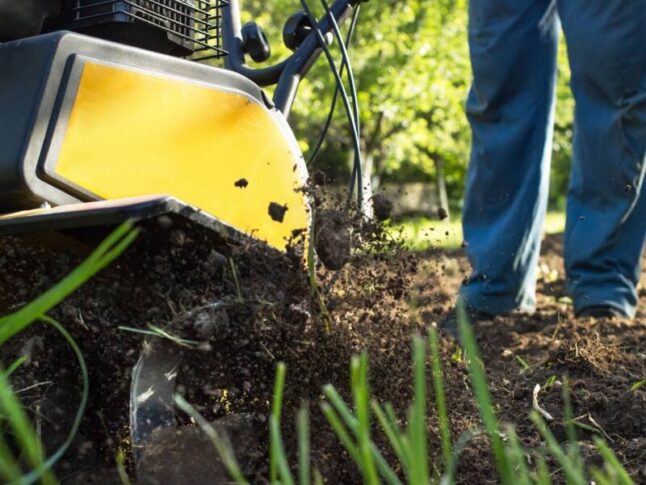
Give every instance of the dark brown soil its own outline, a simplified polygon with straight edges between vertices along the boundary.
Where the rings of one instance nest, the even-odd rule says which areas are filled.
[[[440,321],[452,306],[456,291],[468,268],[461,252],[433,251],[414,254],[391,247],[386,251],[359,250],[339,272],[319,268],[322,296],[328,316],[320,316],[298,256],[280,255],[259,247],[229,247],[206,232],[190,230],[178,224],[168,227],[147,227],[130,250],[51,313],[69,329],[81,346],[90,367],[91,393],[89,407],[74,448],[58,468],[58,475],[72,483],[113,483],[117,449],[128,451],[128,397],[131,371],[141,350],[143,336],[117,329],[121,326],[144,328],[149,322],[181,334],[183,338],[207,341],[197,349],[186,349],[178,380],[181,393],[211,421],[242,414],[246,433],[231,436],[236,447],[242,446],[244,467],[254,483],[267,476],[267,430],[275,367],[280,360],[288,365],[282,428],[287,450],[295,450],[295,414],[302,401],[310,401],[313,464],[331,484],[360,483],[359,475],[318,409],[323,384],[333,383],[349,401],[349,364],[351,356],[366,349],[370,358],[371,389],[375,399],[392,402],[403,420],[411,396],[410,341],[431,323]],[[641,309],[635,321],[576,321],[564,296],[560,236],[547,239],[541,261],[538,311],[533,315],[514,315],[481,325],[476,331],[500,420],[515,424],[525,446],[538,448],[542,442],[528,419],[535,384],[554,383],[539,394],[540,405],[555,417],[553,431],[563,440],[563,405],[558,382],[567,374],[572,390],[574,413],[585,424],[600,428],[637,482],[646,481],[646,387],[632,391],[630,386],[646,377],[646,276],[642,276]],[[30,301],[72,270],[92,247],[57,235],[0,238],[0,306],[4,314]],[[77,365],[62,338],[39,323],[0,351],[2,363],[29,349],[33,360],[14,375],[16,388],[36,382],[69,383],[66,407],[46,385],[20,394],[27,409],[65,409],[78,398]],[[196,460],[209,446],[190,429],[185,427],[159,438],[148,459],[162,456],[160,468],[150,472],[149,484],[159,477],[193,477],[192,482],[177,479],[176,483],[212,483],[220,471],[204,464],[204,474],[195,472]],[[480,425],[465,366],[458,356],[456,343],[447,339],[440,342],[453,438]],[[496,478],[485,438],[473,438],[461,456],[459,471],[460,483],[496,483]],[[430,434],[430,455],[439,456],[438,421],[430,410],[427,424]],[[49,448],[57,446],[66,426],[48,424]],[[595,461],[590,433],[580,431],[581,448]],[[194,310],[221,301],[216,315]],[[183,457],[181,443],[200,452]],[[181,417],[182,426],[191,425],[189,418]],[[376,441],[385,447],[384,438],[377,433]],[[429,404],[434,398],[429,384]]]

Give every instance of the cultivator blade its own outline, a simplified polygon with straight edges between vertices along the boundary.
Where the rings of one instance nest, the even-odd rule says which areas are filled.
[[[62,230],[88,227],[111,226],[130,220],[136,222],[168,215],[176,216],[205,227],[228,239],[238,240],[245,237],[243,234],[212,216],[177,199],[166,196],[148,196],[65,205],[52,208],[48,207],[14,213],[8,215],[0,216],[0,234],[14,234],[28,232],[37,232],[47,230]]]
[[[144,349],[132,373],[130,400],[130,428],[135,464],[139,461],[142,448],[155,430],[175,426],[175,417],[173,399],[177,374],[182,359],[176,346],[172,347],[171,343],[156,339],[144,342]]]

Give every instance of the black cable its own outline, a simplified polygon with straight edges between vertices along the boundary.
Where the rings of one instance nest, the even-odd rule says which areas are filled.
[[[347,66],[348,79],[350,86],[350,93],[352,97],[355,124],[357,128],[357,132],[360,136],[361,130],[356,84],[353,70],[351,65],[346,42],[344,42],[339,26],[336,19],[331,11],[329,6],[326,0],[320,0],[331,22],[335,36],[340,47],[342,56],[342,67]],[[360,5],[356,6],[355,14],[358,14]],[[342,73],[342,68],[339,72]]]
[[[335,83],[335,87],[330,108],[325,124],[317,142],[309,158],[308,165],[311,165],[317,159],[323,144],[326,138],[332,123],[338,99],[339,90]],[[358,19],[359,7],[358,5],[353,14],[346,40],[346,46],[350,47]],[[347,64],[343,61],[339,71],[341,77]]]
[[[352,132],[352,139],[355,151],[355,170],[359,180],[362,181],[361,167],[362,163],[359,137],[356,124],[354,120],[353,110],[350,104],[346,90],[341,77],[329,48],[328,47],[323,34],[319,27],[318,23],[307,3],[307,0],[300,0],[303,7],[313,28],[321,47],[325,54],[336,81],[337,87],[340,91],[341,96]],[[358,204],[360,210],[363,204],[361,189],[358,192]],[[353,196],[351,190],[350,198]]]
[[[343,61],[347,66],[348,78],[352,97],[356,136],[360,140],[360,119],[355,79],[347,49],[340,32],[338,24],[327,3],[326,0],[320,0],[332,24],[333,29],[341,50]],[[357,194],[358,204],[361,209],[363,196],[362,161],[359,153],[359,157],[355,157],[349,191],[349,199],[352,198],[355,183],[357,183]]]

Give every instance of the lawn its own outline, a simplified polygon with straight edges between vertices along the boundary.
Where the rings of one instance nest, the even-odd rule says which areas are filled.
[[[463,239],[460,219],[449,219],[442,221],[425,217],[413,217],[398,221],[391,222],[389,231],[393,236],[401,238],[410,249],[420,251],[435,247],[440,247],[446,249],[453,249],[461,246]],[[561,212],[549,212],[546,216],[544,231],[545,235],[555,234],[563,232],[565,227],[565,214]]]

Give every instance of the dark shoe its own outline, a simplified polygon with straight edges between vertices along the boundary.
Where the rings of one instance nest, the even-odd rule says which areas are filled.
[[[456,340],[458,339],[459,332],[458,317],[458,308],[456,305],[439,325],[440,331],[446,334]],[[479,322],[492,320],[496,316],[491,314],[484,312],[465,304],[464,309],[465,313],[471,325],[477,325]]]
[[[586,307],[580,310],[576,313],[576,317],[581,319],[586,318],[603,319],[626,318],[626,316],[621,311],[614,307],[609,305],[595,305],[593,306]]]

